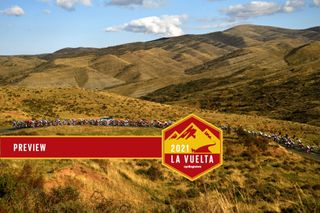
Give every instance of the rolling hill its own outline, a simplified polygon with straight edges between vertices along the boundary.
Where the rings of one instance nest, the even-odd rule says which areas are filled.
[[[111,116],[115,118],[143,119],[156,119],[164,121],[176,121],[192,113],[196,114],[210,122],[217,124],[236,126],[240,126],[247,129],[276,133],[280,131],[285,132],[292,136],[295,135],[300,138],[306,143],[318,146],[320,145],[318,138],[319,127],[310,125],[293,122],[272,119],[265,117],[253,115],[245,115],[229,114],[206,110],[199,109],[194,107],[176,106],[156,103],[123,96],[103,91],[78,88],[49,88],[35,89],[15,87],[0,88],[0,135],[11,133],[1,131],[10,128],[12,120],[47,119],[98,118]],[[109,134],[113,132],[109,128],[87,127],[83,129],[79,129],[79,127],[69,128],[56,128],[24,129],[12,133],[19,134],[34,134],[55,135],[59,133],[63,135],[74,134],[90,134],[91,130],[95,134]],[[132,130],[142,132],[153,132],[146,129],[142,130],[138,128]],[[113,129],[120,134],[127,134],[119,128]],[[159,129],[155,134],[162,134]]]
[[[318,212],[320,208],[319,203],[319,192],[320,164],[317,162],[286,149],[273,141],[238,133],[224,131],[224,165],[193,183],[162,166],[159,159],[59,159],[37,160],[0,159],[0,211],[35,212],[162,212],[257,212],[271,211],[276,212]],[[161,135],[161,129],[155,128],[112,127],[98,126],[57,126],[16,130],[10,130],[10,121],[37,118],[98,118],[102,116],[112,116],[116,118],[176,120],[189,114],[194,113],[211,122],[224,125],[239,126],[249,129],[270,132],[282,132],[302,138],[304,143],[320,146],[318,139],[320,128],[315,126],[287,121],[275,120],[263,117],[245,115],[227,114],[190,107],[161,104],[123,96],[102,91],[79,88],[46,88],[34,89],[8,86],[0,89],[0,135]]]
[[[165,87],[155,91],[145,96],[144,99],[165,103],[188,105],[196,105],[202,108],[218,110],[222,112],[243,113],[261,115],[279,119],[295,121],[319,126],[320,122],[319,118],[320,112],[320,90],[319,86],[320,80],[320,42],[317,41],[302,45],[289,51],[283,55],[277,55],[274,53],[255,48],[246,48],[195,67],[185,71],[190,75],[202,75],[204,78],[183,83],[176,84]]]
[[[201,108],[231,113],[241,113],[261,115],[273,118],[301,122],[320,126],[319,77],[320,28],[316,27],[303,30],[295,30],[264,26],[246,25],[241,25],[221,32],[216,32],[203,35],[186,35],[178,37],[160,39],[148,42],[140,42],[99,49],[91,48],[66,48],[51,54],[46,54],[30,56],[0,56],[0,86],[14,86],[32,88],[84,88],[104,90],[122,95],[134,97],[141,97],[145,99],[163,103],[186,105],[195,105]]]

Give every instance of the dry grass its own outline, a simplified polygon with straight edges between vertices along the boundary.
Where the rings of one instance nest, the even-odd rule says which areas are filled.
[[[128,212],[143,211],[227,212],[297,211],[301,212],[318,211],[320,169],[319,164],[284,149],[273,142],[226,133],[224,143],[224,165],[195,182],[191,182],[161,166],[159,160],[25,160],[1,160],[0,180],[7,183],[8,179],[4,175],[11,174],[10,178],[13,182],[8,186],[28,186],[21,191],[12,187],[0,201],[0,209],[14,208],[18,211],[27,210],[34,211],[37,201],[48,206],[40,206],[43,210],[47,208],[64,209],[95,211],[124,211]],[[98,91],[79,89],[42,89],[34,90],[23,88],[8,88],[0,88],[1,113],[0,114],[4,129],[11,119],[44,118],[55,118],[56,116],[68,118],[93,118],[111,115],[122,118],[128,117],[133,119],[140,118],[172,119],[176,120],[192,112],[214,123],[234,125],[241,125],[250,129],[258,129],[268,131],[283,131],[298,135],[299,130],[304,140],[313,143],[312,138],[316,138],[318,133],[318,127],[283,121],[279,121],[261,117],[229,114],[225,114],[184,107],[163,105],[134,99]],[[161,135],[161,129],[150,128],[99,127],[93,126],[65,126],[34,129],[26,129],[3,133],[24,135]],[[27,173],[30,177],[24,179],[18,178],[26,166],[31,165],[32,172]],[[67,192],[67,201],[53,199],[53,197]],[[17,193],[24,194],[24,189],[28,191],[27,199],[22,199]],[[9,197],[16,200],[8,206]],[[0,192],[3,186],[0,182]]]
[[[319,74],[320,59],[316,56],[320,51],[320,47],[319,42],[314,42],[284,51],[280,47],[276,47],[278,43],[275,41],[265,42],[264,47],[248,47],[214,59],[201,65],[186,70],[187,73],[194,77],[193,81],[179,82],[155,91],[143,97],[144,99],[168,104],[188,106],[198,106],[199,108],[215,110],[222,112],[241,114],[259,115],[277,119],[294,121],[319,126],[320,122],[319,118],[320,112],[319,92],[318,87],[320,81]]]
[[[40,119],[45,118],[49,119],[62,118],[98,118],[106,116],[113,116],[116,118],[122,118],[139,119],[144,118],[148,119],[171,120],[175,121],[182,118],[191,113],[194,113],[215,124],[229,125],[234,126],[241,126],[248,129],[279,133],[277,132],[287,133],[292,136],[295,135],[303,139],[307,143],[315,145],[319,144],[319,127],[291,122],[270,119],[263,117],[220,113],[207,110],[200,110],[195,108],[178,106],[166,105],[130,98],[95,90],[87,90],[78,88],[50,89],[33,89],[14,87],[7,87],[5,88],[0,88],[0,124],[3,128],[10,125],[10,122],[15,119],[19,120],[35,118]],[[113,134],[108,128],[85,127],[77,128],[68,127],[66,128],[54,127],[56,128],[35,129],[21,130],[26,133],[39,132],[34,134],[74,134],[81,134],[81,131],[85,131],[85,134]],[[129,133],[140,131],[139,129],[131,129]],[[122,134],[126,131],[121,131],[120,128],[116,130]],[[147,132],[150,130],[142,130]],[[153,134],[151,129],[150,134]]]
[[[177,212],[183,211],[190,212],[240,212],[289,211],[302,212],[319,211],[319,190],[320,166],[315,162],[303,159],[299,155],[285,151],[283,155],[275,157],[269,154],[280,148],[272,142],[267,146],[267,151],[263,151],[252,143],[248,144],[243,138],[239,138],[235,135],[227,135],[225,139],[225,157],[223,166],[196,181],[191,182],[160,165],[160,160],[101,160],[95,159],[89,160],[1,160],[0,185],[1,192],[1,181],[5,181],[3,175],[9,173],[18,178],[23,174],[27,175],[24,179],[32,182],[36,185],[29,185],[28,203],[21,202],[15,193],[10,195],[19,201],[12,205],[20,211],[23,207],[32,210],[34,201],[40,199],[34,189],[41,190],[49,197],[54,190],[66,190],[66,186],[71,188],[70,194],[79,193],[79,197],[72,204],[62,201],[55,203],[48,204],[50,208],[57,208],[62,204],[69,208],[80,208],[94,211],[113,207],[112,211],[120,211],[123,207],[128,212],[144,211]],[[0,208],[6,209],[7,195],[0,200]],[[243,151],[230,151],[235,144]],[[43,179],[39,187],[35,182],[41,175]],[[257,151],[252,154],[244,154],[248,149]],[[21,172],[29,166],[32,172]],[[74,193],[71,189],[76,189]]]
[[[312,41],[319,39],[317,30],[308,29],[304,31],[296,31],[260,26],[245,26],[237,27],[223,32],[218,32],[205,35],[188,35],[175,38],[157,40],[150,42],[141,42],[100,49],[72,48],[63,49],[55,53],[42,56],[6,57],[0,57],[0,85],[18,85],[32,88],[36,87],[77,87],[107,89],[116,93],[133,97],[140,97],[156,90],[172,84],[181,83],[201,79],[206,77],[213,78],[233,75],[243,69],[248,71],[243,75],[239,75],[237,81],[242,84],[247,84],[247,77],[257,79],[257,71],[259,76],[270,77],[287,66],[285,59],[286,54],[293,49]],[[186,75],[184,71],[196,68],[200,66],[202,74],[198,75]],[[301,50],[301,54],[309,59],[310,51]],[[84,74],[74,76],[74,71],[84,70]],[[88,78],[86,83],[77,80],[83,76]],[[225,86],[231,87],[236,85],[225,81]],[[316,56],[317,49],[315,49],[311,55]],[[237,55],[238,51],[249,53]],[[209,64],[213,61],[216,62],[213,67]],[[254,67],[256,72],[249,71]]]

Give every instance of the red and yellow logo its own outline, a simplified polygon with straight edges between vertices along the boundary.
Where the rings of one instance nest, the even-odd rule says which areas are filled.
[[[192,181],[212,170],[222,165],[222,146],[223,141],[222,130],[194,115],[190,115],[179,121],[173,125],[163,130],[162,139],[162,163],[169,168],[181,174]]]

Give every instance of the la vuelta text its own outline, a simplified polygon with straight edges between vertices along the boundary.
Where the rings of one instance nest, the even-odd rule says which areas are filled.
[[[38,144],[40,143],[35,144],[19,143],[15,144],[13,144],[13,151],[16,152],[45,152],[46,150],[46,144]]]

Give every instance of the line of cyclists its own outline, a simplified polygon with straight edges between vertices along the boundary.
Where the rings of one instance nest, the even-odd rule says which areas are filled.
[[[283,136],[281,132],[277,133],[279,134],[271,133],[267,133],[259,131],[250,130],[244,129],[240,127],[221,126],[220,128],[226,131],[229,129],[232,131],[237,132],[241,129],[244,132],[249,135],[251,135],[255,137],[261,137],[270,140],[272,140],[285,147],[308,153],[312,153],[319,154],[320,156],[320,149],[315,146],[305,145],[307,144],[302,143],[302,140],[298,138],[294,135],[293,137],[289,137],[288,134],[284,134]]]
[[[170,121],[166,121],[164,122],[157,120],[153,120],[141,119],[137,120],[125,119],[103,118],[99,118],[101,119],[63,119],[49,120],[43,119],[37,120],[13,121],[12,126],[15,129],[29,128],[33,128],[53,126],[70,126],[83,125],[104,126],[117,126],[144,127],[165,128],[169,126],[174,122]]]
[[[51,126],[74,126],[79,125],[108,126],[112,126],[135,127],[145,127],[162,128],[166,128],[174,123],[171,121],[165,121],[142,119],[135,120],[129,119],[115,119],[111,117],[105,117],[107,118],[91,119],[64,119],[48,120],[44,119],[36,120],[35,119],[22,121],[13,121],[12,126],[13,129],[34,128],[46,127]],[[216,125],[220,128],[225,131],[229,131],[228,130],[236,132],[240,129],[247,134],[257,137],[262,137],[267,139],[272,140],[285,147],[309,153],[315,153],[320,154],[320,149],[313,146],[302,144],[302,140],[293,136],[292,138],[287,135],[288,134],[282,135],[280,131],[278,134],[261,132],[262,131],[256,131],[244,129],[241,127],[234,127],[222,125]]]

